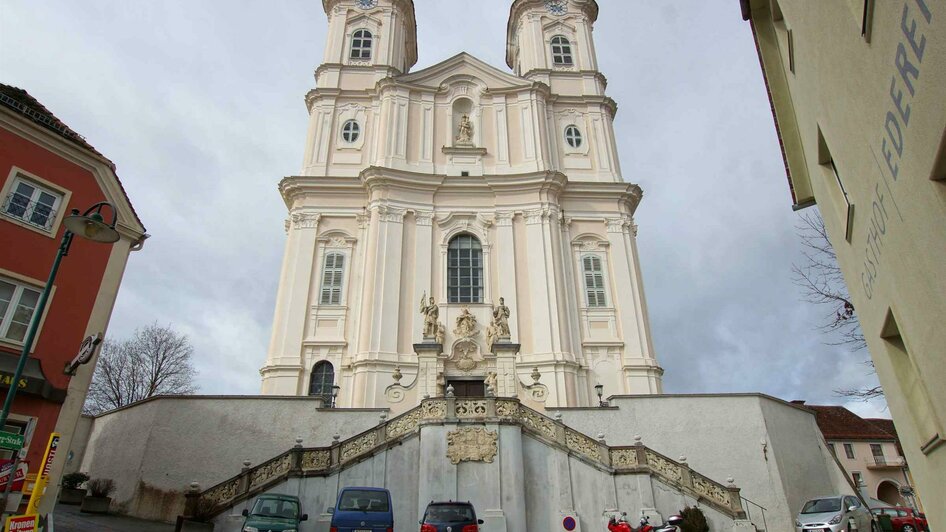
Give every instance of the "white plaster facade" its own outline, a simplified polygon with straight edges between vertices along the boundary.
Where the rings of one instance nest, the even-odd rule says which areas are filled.
[[[391,407],[396,413],[415,406],[424,395],[442,395],[445,379],[483,379],[490,370],[498,374],[496,394],[531,400],[534,407],[596,405],[594,386],[601,383],[608,394],[660,394],[662,370],[655,359],[637,254],[634,212],[641,198],[641,188],[622,180],[612,124],[617,104],[603,93],[607,82],[597,68],[591,29],[599,11],[594,0],[568,0],[562,13],[537,0],[516,0],[511,6],[507,40],[507,62],[515,73],[500,70],[464,53],[417,72],[408,72],[416,60],[415,8],[410,0],[323,0],[329,30],[323,64],[315,71],[316,87],[306,97],[310,120],[302,174],[284,178],[279,185],[288,210],[287,240],[267,361],[261,370],[263,394],[307,395],[315,363],[331,362],[340,407]],[[448,246],[456,235],[472,235],[482,247],[481,298],[469,303],[450,302],[448,283]],[[456,318],[467,306],[480,325],[472,340],[474,369],[459,369],[456,346],[464,340],[453,333]],[[441,349],[423,345],[423,316],[417,308],[425,294],[435,299],[445,331]],[[509,343],[490,350],[484,331],[501,296],[511,311]],[[589,301],[582,265],[591,256],[602,270],[603,299]],[[326,256],[342,262],[340,278],[325,275]],[[473,126],[469,140],[460,134],[459,124],[465,114]],[[551,47],[568,39],[568,60]],[[328,282],[337,289],[334,296],[322,298]]]

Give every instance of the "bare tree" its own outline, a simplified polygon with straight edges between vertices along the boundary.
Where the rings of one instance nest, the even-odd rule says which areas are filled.
[[[156,395],[179,395],[192,394],[197,390],[194,381],[196,373],[191,361],[193,349],[185,335],[176,332],[168,326],[160,326],[155,323],[136,330],[132,338],[123,340],[106,340],[103,344],[84,408],[85,413],[96,414],[126,405]]]
[[[854,351],[866,349],[866,342],[833,248],[831,244],[821,214],[814,210],[808,210],[800,216],[796,229],[803,246],[804,264],[800,266],[794,263],[792,267],[792,281],[802,289],[805,301],[829,308],[819,329],[833,338],[827,344],[845,346]],[[847,390],[835,390],[836,395],[867,400],[883,396],[883,391],[879,386]],[[873,362],[868,358],[865,363],[873,373]]]

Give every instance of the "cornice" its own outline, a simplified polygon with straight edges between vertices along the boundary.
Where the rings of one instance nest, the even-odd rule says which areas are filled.
[[[365,189],[358,177],[309,176],[286,176],[279,183],[278,188],[287,208],[292,208],[295,200],[314,191],[324,195],[332,194],[343,195],[364,195]]]

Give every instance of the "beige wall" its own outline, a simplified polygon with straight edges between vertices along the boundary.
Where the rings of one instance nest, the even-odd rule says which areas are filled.
[[[869,1],[868,31],[862,35],[862,1],[804,2],[757,0],[743,3],[751,18],[769,88],[797,207],[816,201],[823,215],[912,471],[934,528],[946,526],[946,444],[946,398],[944,352],[946,329],[941,325],[946,312],[946,277],[941,274],[946,255],[946,187],[944,176],[944,129],[946,125],[946,5],[928,0]]]
[[[834,448],[835,455],[849,477],[854,478],[853,473],[858,473],[863,481],[866,495],[875,499],[882,500],[877,488],[884,482],[892,483],[896,488],[909,484],[906,474],[906,462],[899,453],[894,442],[886,441],[833,440],[827,440]],[[881,445],[883,453],[883,459],[878,459],[873,456],[872,445]],[[899,499],[885,501],[899,505],[910,506],[909,501],[901,497]],[[849,445],[854,457],[849,459],[844,445]]]

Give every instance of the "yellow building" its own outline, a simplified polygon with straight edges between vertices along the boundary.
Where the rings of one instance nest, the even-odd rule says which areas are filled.
[[[934,529],[946,527],[946,451],[944,425],[946,421],[946,365],[944,361],[946,301],[946,158],[946,26],[946,4],[929,0],[837,0],[833,1],[741,0],[743,17],[750,22],[754,34],[784,156],[795,210],[817,203],[824,218],[905,451]]]

